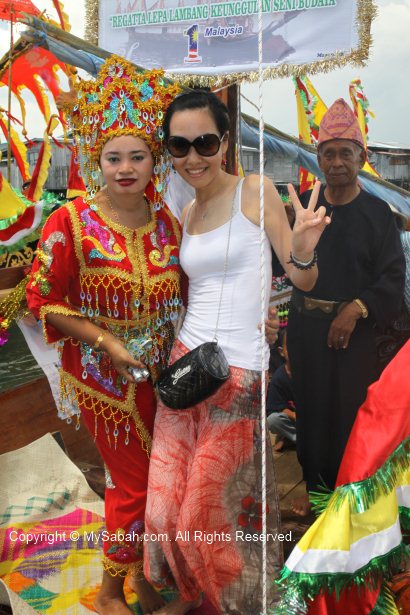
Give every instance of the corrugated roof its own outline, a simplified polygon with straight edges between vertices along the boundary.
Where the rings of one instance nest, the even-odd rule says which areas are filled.
[[[369,141],[368,143],[368,147],[370,148],[374,148],[386,150],[408,150],[410,154],[410,145],[402,144],[395,142],[389,142]]]

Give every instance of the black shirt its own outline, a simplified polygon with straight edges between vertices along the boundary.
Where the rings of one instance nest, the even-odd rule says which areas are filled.
[[[319,275],[315,287],[306,294],[319,299],[339,301],[350,301],[356,298],[361,299],[367,306],[370,314],[378,324],[383,325],[395,318],[401,306],[404,290],[405,262],[398,231],[395,224],[394,217],[387,203],[363,190],[349,204],[333,206],[326,201],[322,185],[317,205],[324,205],[332,221],[324,231],[317,246]],[[301,194],[302,205],[307,206],[311,190]]]

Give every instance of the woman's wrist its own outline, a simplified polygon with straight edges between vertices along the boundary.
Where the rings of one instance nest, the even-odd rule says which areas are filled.
[[[98,350],[103,342],[105,337],[105,334],[102,330],[96,339],[93,345],[94,350]]]
[[[312,269],[316,265],[317,261],[317,253],[315,249],[310,256],[304,256],[303,258],[299,255],[295,255],[291,250],[290,255],[290,259],[287,264],[291,264],[298,269],[303,271]]]
[[[122,342],[111,333],[106,330],[101,330],[101,332],[98,336],[93,346],[94,349],[103,351],[109,354],[114,347],[120,345],[122,348],[123,346]]]
[[[308,262],[313,259],[314,254],[314,250],[309,252],[304,252],[292,249],[291,252],[294,258],[300,262]]]

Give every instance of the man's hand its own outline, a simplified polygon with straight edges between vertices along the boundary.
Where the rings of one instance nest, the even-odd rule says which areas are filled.
[[[271,306],[268,311],[268,317],[265,321],[265,338],[269,345],[274,344],[278,338],[278,335],[280,324],[279,318],[277,316],[277,309]],[[261,325],[258,325],[259,329],[261,329]]]
[[[56,105],[59,110],[64,110],[64,107],[69,106],[73,107],[76,103],[77,99],[77,92],[74,86],[73,80],[70,76],[69,81],[69,91],[67,92],[60,90],[56,97]]]
[[[284,414],[293,421],[296,421],[296,412],[293,410],[289,408],[285,408],[282,412]]]
[[[336,317],[332,322],[329,329],[327,341],[329,348],[340,349],[345,349],[347,348],[352,334],[355,328],[357,320],[359,320],[362,316],[362,312],[359,306],[353,301],[344,306]]]

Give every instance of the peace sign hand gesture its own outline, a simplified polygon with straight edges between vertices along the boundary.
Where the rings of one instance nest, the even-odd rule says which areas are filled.
[[[317,180],[312,191],[307,208],[303,207],[299,199],[293,186],[288,183],[288,191],[295,213],[295,221],[292,236],[292,253],[294,257],[301,261],[308,261],[312,258],[314,250],[325,228],[331,221],[330,217],[326,215],[326,208],[322,206],[315,210],[319,194],[321,184]]]

